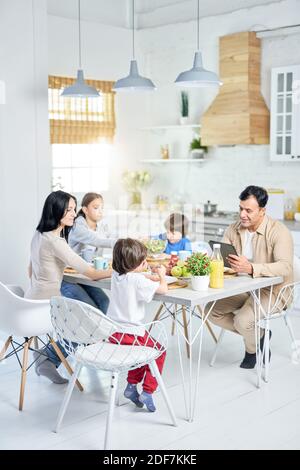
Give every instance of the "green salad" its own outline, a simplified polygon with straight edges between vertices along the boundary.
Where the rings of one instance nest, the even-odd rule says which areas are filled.
[[[156,239],[147,239],[142,241],[143,243],[146,247],[149,255],[155,255],[163,253],[165,249],[166,245],[166,240]]]

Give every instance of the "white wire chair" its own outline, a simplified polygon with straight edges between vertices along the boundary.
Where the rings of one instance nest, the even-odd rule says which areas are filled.
[[[297,281],[283,286],[277,295],[275,301],[270,310],[258,323],[259,327],[264,328],[265,330],[264,343],[261,358],[265,363],[265,381],[268,381],[269,369],[269,353],[270,349],[269,344],[270,336],[269,338],[270,321],[280,318],[282,318],[287,328],[292,341],[292,348],[296,348],[296,353],[298,356],[297,343],[293,328],[289,317],[295,310],[295,306],[299,304],[300,300],[300,281]],[[226,329],[221,329],[221,331],[210,363],[210,367],[214,365],[217,355],[219,349],[225,333]]]
[[[103,370],[111,372],[111,385],[104,443],[104,449],[107,449],[110,443],[110,433],[119,375],[122,372],[132,370],[148,364],[151,372],[158,382],[171,417],[173,425],[177,426],[176,418],[155,360],[167,349],[167,336],[164,326],[159,322],[154,322],[144,325],[147,331],[151,325],[155,327],[155,338],[151,335],[153,342],[153,347],[144,346],[140,342],[138,335],[133,335],[132,345],[125,345],[121,344],[126,332],[123,326],[107,317],[99,310],[85,303],[62,297],[52,297],[50,302],[52,323],[58,338],[68,353],[75,359],[76,363],[73,376],[69,383],[65,396],[60,408],[54,432],[58,432],[68,405],[74,387],[75,381],[79,375],[82,366]],[[112,336],[117,333],[116,337]]]

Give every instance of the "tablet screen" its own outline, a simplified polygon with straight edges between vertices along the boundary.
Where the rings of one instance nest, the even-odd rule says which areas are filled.
[[[221,254],[223,258],[224,264],[225,267],[229,267],[230,269],[230,265],[228,261],[227,260],[228,255],[232,254],[238,256],[236,250],[233,245],[221,242],[210,240],[209,243],[210,246],[213,251],[213,245],[215,244],[219,244],[220,246]]]

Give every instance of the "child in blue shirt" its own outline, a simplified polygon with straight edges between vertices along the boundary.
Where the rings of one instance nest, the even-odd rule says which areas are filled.
[[[164,225],[166,229],[166,232],[158,236],[159,239],[166,240],[168,241],[164,252],[169,255],[173,250],[177,252],[181,250],[192,251],[191,243],[189,239],[186,237],[189,223],[187,218],[184,214],[178,213],[173,213],[165,220]]]

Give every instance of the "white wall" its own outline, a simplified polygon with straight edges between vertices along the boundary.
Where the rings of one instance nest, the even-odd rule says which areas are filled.
[[[136,35],[137,57],[141,74],[152,79],[158,88],[157,92],[147,95],[137,94],[116,96],[117,130],[111,165],[111,188],[104,196],[109,203],[117,203],[119,195],[124,192],[119,179],[124,168],[146,168],[139,162],[142,158],[159,156],[160,143],[170,143],[171,151],[186,157],[191,134],[181,130],[175,136],[170,134],[159,135],[138,130],[143,126],[178,123],[179,113],[179,90],[172,84],[180,72],[191,67],[196,45],[196,20],[184,23],[139,30]],[[154,182],[145,195],[145,202],[152,203],[157,194],[166,194],[171,200],[183,198],[197,203],[210,199],[219,203],[220,209],[231,210],[236,208],[237,196],[245,185],[251,183],[285,188],[292,195],[297,195],[299,183],[300,165],[273,163],[269,162],[269,146],[236,146],[212,148],[205,163],[200,166],[146,166],[154,176]],[[239,10],[232,13],[208,17],[200,19],[200,42],[205,68],[218,71],[218,38],[223,35],[254,29],[264,29],[300,23],[300,0],[284,0],[273,4]],[[127,75],[131,49],[131,31],[84,20],[82,24],[83,63],[86,76],[101,79],[116,79]],[[49,36],[49,73],[75,76],[77,65],[77,21],[50,16],[48,20]],[[300,35],[262,39],[261,87],[266,103],[270,104],[270,68],[279,65],[300,63]],[[199,122],[202,114],[215,96],[216,91],[211,89],[197,90],[190,90],[190,121]]]
[[[0,0],[0,80],[4,80],[6,87],[6,104],[0,104],[0,228],[0,281],[12,283],[19,283],[25,287],[28,283],[27,270],[29,255],[30,241],[37,223],[45,196],[50,191],[50,169],[47,104],[47,20],[45,0]]]
[[[300,164],[286,163],[271,163],[269,157],[269,146],[250,146],[216,147],[211,149],[206,162],[202,165],[184,166],[180,165],[148,167],[155,175],[155,181],[147,195],[147,202],[153,202],[155,195],[165,193],[172,201],[179,191],[190,202],[204,202],[208,199],[218,203],[220,209],[232,210],[237,208],[237,196],[245,186],[251,183],[271,187],[282,187],[292,196],[300,195],[299,183],[300,173]],[[151,113],[140,123],[145,125],[169,124],[176,123],[179,112],[179,92],[172,84],[178,73],[191,67],[196,44],[196,22],[191,22],[142,31],[140,38],[142,48],[150,65],[149,75],[158,86],[158,91],[151,99]],[[200,48],[203,52],[204,66],[211,70],[218,71],[218,37],[226,34],[254,29],[266,29],[300,23],[300,0],[286,0],[279,3],[241,10],[228,14],[200,19]],[[272,67],[300,63],[300,34],[262,39],[261,82],[262,93],[268,106],[270,105],[270,75]],[[191,109],[191,122],[200,122],[202,114],[217,92],[211,89],[189,90]],[[159,141],[168,142],[168,134],[172,143],[174,136],[166,133],[162,137],[151,133],[148,137],[148,142],[144,149],[147,154],[151,145],[159,158]],[[181,135],[186,131],[180,130]]]

